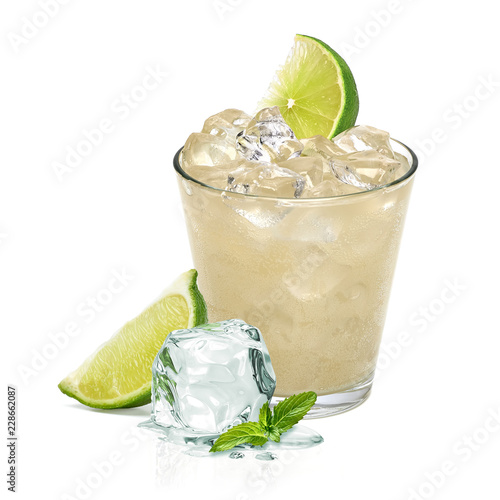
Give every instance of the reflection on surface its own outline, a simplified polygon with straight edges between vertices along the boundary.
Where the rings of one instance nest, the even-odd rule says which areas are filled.
[[[160,437],[156,437],[156,484],[160,487],[178,488],[187,494],[194,494],[205,495],[208,489],[212,491],[223,490],[224,498],[247,499],[273,488],[281,481],[301,473],[306,465],[319,458],[322,453],[322,446],[306,449],[273,449],[272,453],[261,448],[257,449],[238,449],[225,452],[209,454],[202,450],[198,450],[202,456],[196,455],[196,450],[191,450],[190,454],[186,454],[186,447],[171,443]]]
[[[153,418],[138,425],[141,428],[147,429],[155,433],[160,434],[163,440],[180,446],[184,453],[194,456],[210,456],[209,451],[219,435],[196,432],[188,428],[181,428],[170,426],[158,425]],[[279,444],[269,439],[263,446],[256,447],[246,444],[240,445],[234,448],[234,450],[261,451],[281,451],[285,449],[305,449],[313,447],[323,443],[323,439],[321,435],[307,426],[297,425],[281,435]]]

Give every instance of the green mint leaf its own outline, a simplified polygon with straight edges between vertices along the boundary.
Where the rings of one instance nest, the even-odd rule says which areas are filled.
[[[281,434],[292,428],[295,424],[301,420],[312,407],[316,401],[317,397],[316,393],[311,391],[292,396],[280,402],[274,407],[274,411],[272,424],[275,429]]]
[[[261,427],[259,423],[253,422],[245,422],[229,429],[226,433],[221,434],[209,451],[214,452],[225,451],[241,444],[247,443],[252,445],[261,446],[268,441],[264,431]]]
[[[269,402],[267,400],[266,402],[262,407],[260,411],[259,418],[259,423],[261,427],[264,431],[269,432],[271,426],[272,420],[272,414],[269,406]]]
[[[275,426],[271,426],[268,433],[270,439],[276,442],[280,442],[280,437],[281,433],[279,431]]]
[[[269,402],[264,403],[260,410],[259,417],[259,422],[246,422],[231,428],[227,431],[219,436],[210,450],[210,452],[216,452],[225,451],[242,444],[247,444],[257,446],[262,446],[270,439],[276,442],[280,442],[280,435],[293,427],[297,422],[301,420],[312,407],[316,401],[317,397],[316,393],[312,392],[305,392],[285,399],[276,405],[273,414],[269,407]]]

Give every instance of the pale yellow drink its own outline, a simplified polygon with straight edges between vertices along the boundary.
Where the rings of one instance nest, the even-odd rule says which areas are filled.
[[[357,405],[368,396],[375,368],[396,260],[417,161],[405,147],[393,140],[393,148],[408,158],[409,170],[389,187],[336,197],[309,199],[276,199],[224,192],[201,184],[185,174],[177,157],[175,163],[194,263],[199,273],[199,286],[207,303],[210,322],[238,317],[258,327],[264,335],[277,378],[276,396],[283,397],[309,390],[316,391],[325,408],[320,414],[336,413]]]

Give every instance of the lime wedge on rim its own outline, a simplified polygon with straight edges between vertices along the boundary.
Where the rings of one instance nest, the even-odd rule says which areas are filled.
[[[58,387],[65,394],[88,406],[105,409],[132,407],[143,405],[151,401],[152,364],[157,353],[170,332],[177,329],[190,328],[207,322],[207,311],[205,302],[197,287],[197,270],[190,270],[182,275],[151,305],[135,318],[128,322],[105,343],[98,348],[78,369],[61,381]]]
[[[329,139],[354,125],[358,114],[359,104],[357,89],[352,73],[343,58],[326,44],[318,39],[303,35],[296,35],[293,48],[284,65],[277,72],[265,96],[259,104],[259,109],[265,107],[278,106],[284,119],[299,139],[317,135],[321,135]]]

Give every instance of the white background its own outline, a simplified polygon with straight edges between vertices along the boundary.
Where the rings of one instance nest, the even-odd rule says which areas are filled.
[[[4,404],[8,382],[18,388],[18,499],[194,497],[234,499],[334,496],[346,499],[442,499],[499,498],[500,432],[500,415],[498,215],[500,86],[498,10],[492,1],[389,0],[346,2],[244,0],[154,1],[68,1],[48,20],[35,0],[1,3],[0,283],[3,384]],[[383,342],[380,372],[371,397],[362,407],[338,417],[307,422],[324,436],[325,444],[305,452],[284,454],[276,461],[189,458],[147,436],[133,437],[137,423],[147,418],[150,407],[110,412],[90,410],[59,393],[56,384],[113,332],[147,305],[172,279],[192,266],[171,159],[191,131],[199,130],[205,117],[231,106],[253,111],[278,65],[284,61],[296,32],[313,35],[329,43],[346,58],[357,80],[361,105],[358,122],[381,127],[418,150],[421,162],[408,215]],[[79,165],[59,179],[52,166],[105,118],[112,129]],[[93,318],[81,315],[81,304],[105,289],[114,271],[128,274],[127,285]],[[60,351],[50,350],[50,336],[64,330],[70,322],[81,328]],[[142,82],[149,68],[160,72],[158,87],[142,92],[134,88]],[[125,108],[118,102],[132,92],[143,100]],[[96,464],[114,460],[113,470],[96,471]],[[20,369],[35,366],[33,374],[21,376]],[[25,27],[33,19],[40,27]],[[81,482],[91,483],[87,493]]]

